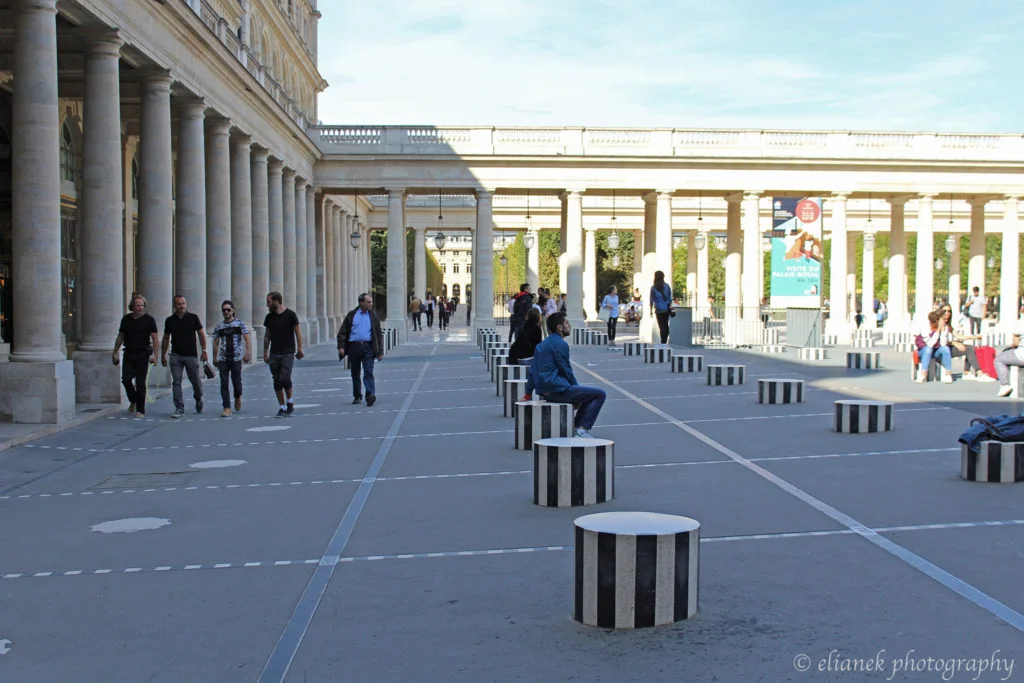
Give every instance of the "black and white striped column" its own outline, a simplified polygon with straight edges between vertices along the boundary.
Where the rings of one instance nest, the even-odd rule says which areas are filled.
[[[648,346],[644,352],[644,363],[667,363],[671,361],[671,348],[667,346],[662,346]]]
[[[569,437],[573,435],[573,405],[565,403],[551,403],[539,401],[516,402],[515,413],[515,449],[532,451],[533,443],[539,439]]]
[[[512,379],[505,382],[503,386],[503,416],[507,418],[514,418],[515,414],[515,407],[516,403],[520,402],[526,390],[527,379]]]
[[[589,340],[590,345],[607,346],[608,344],[608,332],[592,330],[590,331]]]
[[[884,333],[885,343],[891,345],[899,343],[912,343],[914,335],[907,332],[898,332],[888,331]]]
[[[826,348],[818,347],[799,348],[799,358],[802,360],[823,360],[827,358]]]
[[[649,346],[649,344],[645,342],[624,342],[622,346],[624,356],[643,356],[645,351]]]
[[[575,546],[574,619],[588,626],[629,629],[669,624],[692,617],[698,610],[700,523],[690,518],[655,513],[635,512],[609,512],[584,516],[575,520]]]
[[[875,340],[872,338],[867,338],[860,337],[853,339],[853,348],[875,348]]]
[[[572,328],[573,338],[573,343],[579,345],[586,345],[589,341],[590,330],[585,327]]]
[[[758,403],[765,404],[786,404],[803,402],[804,390],[804,381],[792,379],[758,379]]]
[[[846,365],[848,369],[878,369],[881,367],[880,362],[880,352],[847,352],[846,357]]]
[[[492,382],[497,382],[500,375],[500,368],[506,365],[508,360],[508,353],[503,349],[502,351],[491,355],[491,368],[490,370]]]
[[[763,353],[771,354],[775,355],[784,353],[785,347],[781,345],[763,345],[758,348]]]
[[[506,381],[518,379],[524,380],[527,378],[528,366],[522,365],[510,365],[506,364],[504,365],[496,366],[496,396],[501,396],[503,386]]]
[[[839,344],[839,339],[838,335],[834,334],[824,334],[822,337],[822,344],[825,346],[835,346]]]
[[[834,401],[834,431],[842,433],[873,433],[893,430],[893,412],[894,404],[889,402],[859,399],[850,399]]]
[[[571,507],[604,503],[614,498],[614,443],[609,440],[594,438],[551,438],[535,441],[533,445],[534,457],[534,504],[546,507]]]
[[[971,481],[998,483],[1012,483],[1024,481],[1024,443],[1007,443],[995,441],[982,441],[979,445],[979,452],[975,453],[969,450],[966,444],[962,444],[962,478]]]
[[[480,345],[482,350],[485,350],[488,343],[501,341],[500,337],[497,333],[493,332],[483,332],[480,336]]]
[[[778,345],[780,338],[779,330],[775,328],[770,328],[763,331],[762,342],[765,345]]]
[[[703,369],[703,356],[699,355],[694,355],[680,354],[671,356],[671,371],[674,373],[684,373],[701,372]]]
[[[476,337],[478,346],[482,348],[483,346],[483,339],[484,335],[496,334],[494,328],[478,328]]]
[[[494,347],[496,348],[489,348],[486,353],[485,364],[489,372],[491,371],[495,363],[495,358],[499,356],[507,357],[508,353],[508,349],[506,348]]]
[[[916,348],[916,344],[912,342],[898,342],[893,344],[894,350],[899,353],[912,353]]]
[[[708,385],[715,386],[732,385],[745,384],[745,365],[717,364],[712,364],[707,366],[707,379]]]

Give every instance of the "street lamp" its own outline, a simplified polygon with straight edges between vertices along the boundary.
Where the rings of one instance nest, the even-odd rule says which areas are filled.
[[[945,250],[948,254],[952,255],[956,249],[957,245],[957,240],[953,236],[949,236],[945,241]]]
[[[990,256],[987,261],[987,267],[991,269],[995,267],[995,260],[994,256]]]
[[[357,230],[353,230],[349,237],[351,246],[354,250],[358,249],[361,241],[361,233]]]
[[[499,259],[499,262],[505,271],[505,291],[507,294],[509,290],[508,285],[508,271],[507,266],[508,262],[508,258],[503,252]]]
[[[934,263],[935,269],[937,270],[941,270],[943,266],[943,262],[941,259],[937,258]]]
[[[608,236],[607,242],[610,249],[614,250],[619,248],[620,244],[620,238],[616,230]]]
[[[872,252],[874,248],[875,240],[875,235],[871,232],[865,232],[863,236],[864,243],[864,250],[867,252]]]
[[[435,235],[434,239],[434,243],[437,250],[443,250],[446,244],[447,239],[443,232],[440,232]]]
[[[529,250],[533,248],[535,243],[535,238],[532,233],[528,232],[523,238],[523,242],[526,249]]]
[[[707,245],[707,235],[704,231],[701,231],[696,234],[694,242],[695,246],[698,251],[702,251]]]

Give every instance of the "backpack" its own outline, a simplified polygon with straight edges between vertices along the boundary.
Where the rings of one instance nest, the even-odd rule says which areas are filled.
[[[978,453],[980,442],[986,440],[991,440],[1003,442],[1024,442],[1024,416],[1001,415],[993,417],[972,419],[969,428],[959,437],[958,441],[968,446],[969,450],[974,453]]]
[[[525,319],[526,314],[533,305],[533,299],[532,295],[524,293],[514,299],[514,304],[512,310],[512,318],[519,320]]]

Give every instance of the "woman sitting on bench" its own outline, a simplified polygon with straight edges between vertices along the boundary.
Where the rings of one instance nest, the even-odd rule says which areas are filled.
[[[920,359],[917,382],[922,383],[927,382],[928,369],[933,356],[939,360],[943,368],[941,382],[946,383],[952,383],[951,368],[951,355],[949,345],[949,332],[940,322],[941,315],[939,311],[933,311],[928,314],[928,327],[919,336],[924,342],[924,346],[918,348],[918,354]]]
[[[971,336],[961,336],[956,334],[951,325],[952,309],[949,304],[945,304],[939,310],[942,316],[940,323],[948,333],[950,354],[951,358],[964,357],[964,371],[961,379],[988,382],[996,381],[982,372],[977,357],[975,347],[964,343],[969,340],[979,340],[981,335]]]

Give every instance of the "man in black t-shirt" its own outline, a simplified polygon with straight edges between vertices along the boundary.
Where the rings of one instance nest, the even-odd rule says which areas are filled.
[[[283,417],[294,412],[291,376],[294,360],[303,358],[302,340],[298,317],[295,312],[283,306],[283,298],[280,292],[273,291],[268,294],[266,302],[269,311],[264,321],[265,332],[263,356],[271,371],[275,393],[278,399],[279,407],[276,417]]]
[[[177,294],[173,300],[174,313],[165,320],[164,333],[161,346],[161,361],[163,366],[168,366],[168,350],[170,346],[170,365],[172,377],[172,394],[175,410],[171,417],[177,418],[184,415],[184,404],[182,390],[182,375],[185,370],[192,386],[197,413],[201,413],[203,408],[203,388],[200,373],[200,356],[198,348],[202,349],[201,360],[204,364],[207,360],[206,339],[202,323],[196,314],[188,312],[185,297]],[[197,334],[199,343],[197,348]]]
[[[134,412],[138,418],[144,417],[146,405],[146,385],[149,367],[156,364],[157,335],[158,331],[155,320],[145,312],[147,302],[143,296],[136,294],[131,298],[130,307],[131,313],[124,316],[121,321],[113,352],[113,364],[119,364],[119,351],[123,342],[125,349],[122,370],[122,383],[130,403],[129,412]]]

